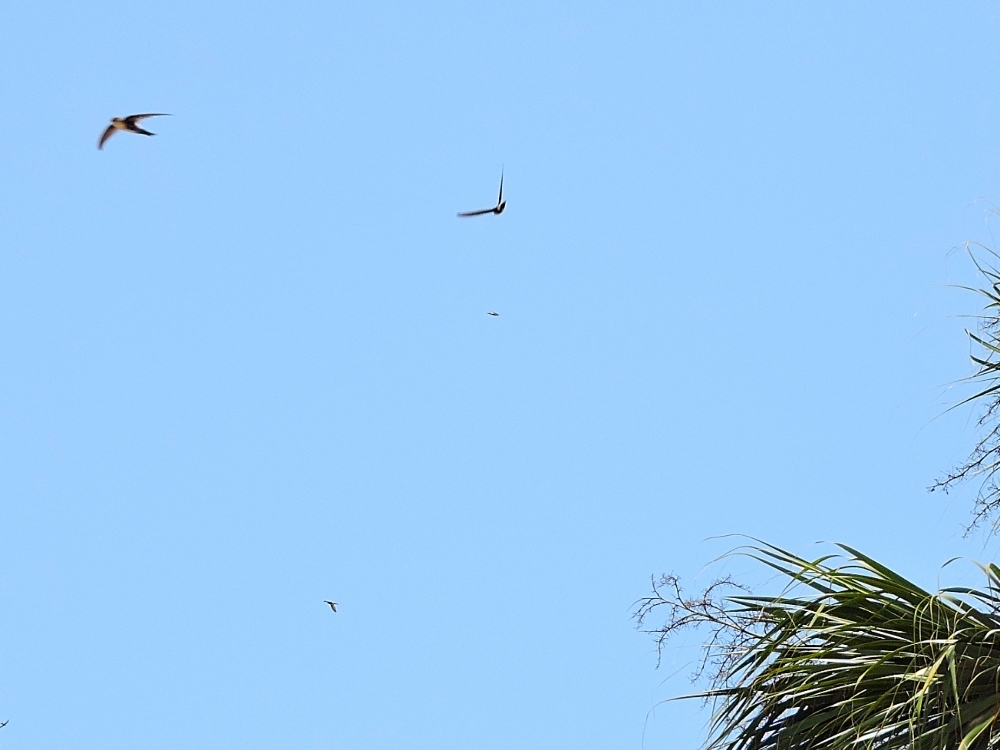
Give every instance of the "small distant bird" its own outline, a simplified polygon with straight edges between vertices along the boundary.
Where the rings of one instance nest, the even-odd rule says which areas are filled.
[[[324,603],[328,604],[334,613],[335,612],[336,612],[337,603],[332,601],[324,600]]]
[[[487,314],[494,317],[498,317],[499,315],[500,314],[494,311],[491,311],[487,313]]]
[[[166,113],[147,113],[133,115],[122,118],[116,117],[112,118],[111,123],[101,136],[98,147],[101,150],[106,141],[117,131],[125,131],[150,136],[155,134],[138,126],[137,123],[146,118],[158,116],[170,116]]]
[[[9,720],[5,720],[4,722],[0,723],[0,728],[2,728],[6,726],[9,722]]]
[[[499,215],[504,211],[506,203],[503,199],[503,169],[502,171],[500,185],[500,189],[498,198],[498,202],[496,206],[492,208],[468,212],[457,213],[459,217],[469,217],[493,213],[491,214]]]

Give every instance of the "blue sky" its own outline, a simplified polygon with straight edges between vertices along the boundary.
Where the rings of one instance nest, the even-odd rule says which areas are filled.
[[[978,301],[947,286],[974,280],[960,243],[991,240],[990,206],[1000,199],[1000,10],[990,3],[635,4],[625,8],[598,3],[62,2],[0,4],[0,509],[0,715],[4,748],[520,748],[697,747],[707,716],[697,705],[655,706],[687,688],[693,650],[672,649],[657,672],[652,641],[635,632],[628,613],[654,574],[671,569],[696,586],[728,533],[747,533],[807,554],[816,540],[843,540],[931,587],[948,557],[992,558],[996,544],[962,534],[971,492],[929,496],[924,488],[966,453],[975,431],[947,384],[970,373],[963,327]],[[148,110],[174,114],[146,122],[156,138],[117,134],[101,152],[95,144],[110,117]],[[456,212],[490,205],[503,168],[508,206],[503,216],[458,221]]]

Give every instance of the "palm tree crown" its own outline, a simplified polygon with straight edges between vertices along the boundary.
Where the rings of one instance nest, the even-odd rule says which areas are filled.
[[[707,748],[714,750],[852,750],[875,748],[882,750],[982,750],[1000,745],[1000,730],[994,734],[1000,703],[1000,567],[985,565],[986,589],[952,588],[930,594],[858,551],[840,545],[843,555],[829,555],[810,561],[764,543],[741,552],[783,574],[789,585],[778,596],[755,596],[738,589],[726,594],[730,581],[718,581],[699,597],[686,599],[676,578],[667,576],[654,586],[653,594],[637,604],[636,617],[644,629],[655,613],[667,612],[665,623],[646,631],[657,635],[659,645],[682,628],[701,625],[711,630],[701,671],[709,671],[709,688],[690,697],[708,698],[714,708]]]

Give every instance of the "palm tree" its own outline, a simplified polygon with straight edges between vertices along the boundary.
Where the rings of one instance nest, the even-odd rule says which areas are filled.
[[[838,544],[839,552],[810,561],[768,544],[757,542],[737,552],[777,571],[788,585],[776,596],[757,595],[723,578],[695,597],[686,596],[675,576],[654,581],[652,595],[638,602],[635,614],[639,627],[657,638],[658,648],[682,629],[704,627],[708,634],[697,675],[707,680],[707,688],[691,696],[707,699],[714,707],[706,749],[710,750],[1000,750],[1000,566],[980,566],[986,579],[984,588],[947,588],[931,594],[858,551]],[[978,349],[972,358],[978,369],[968,380],[976,391],[961,403],[981,403],[980,427],[985,433],[966,461],[929,488],[945,490],[970,477],[981,479],[971,528],[1000,514],[1000,268],[971,256],[985,283],[977,291],[988,300],[975,331],[966,331]],[[660,614],[666,615],[660,624],[650,625]]]
[[[700,671],[709,681],[708,689],[690,696],[708,699],[714,708],[706,748],[713,750],[855,750],[859,748],[980,750],[1000,745],[1000,567],[984,566],[986,589],[952,588],[930,594],[858,551],[841,545],[841,554],[807,560],[770,545],[758,543],[740,552],[777,571],[788,580],[788,587],[776,596],[753,595],[723,579],[695,598],[686,598],[677,579],[668,575],[655,584],[652,595],[640,601],[636,610],[639,626],[656,635],[659,647],[680,630],[701,625],[710,630]],[[647,628],[652,617],[666,610],[665,623]]]
[[[995,517],[1000,509],[1000,484],[997,479],[1000,468],[1000,372],[1000,270],[991,262],[985,262],[970,250],[969,254],[984,282],[978,289],[960,287],[984,296],[987,301],[982,314],[976,317],[976,332],[966,331],[977,351],[971,358],[978,370],[965,381],[975,385],[975,391],[955,407],[976,401],[982,404],[978,425],[983,431],[983,436],[976,444],[967,460],[933,484],[929,489],[947,491],[957,484],[969,479],[979,478],[981,482],[976,500],[970,529]],[[994,259],[1000,259],[995,252],[982,246],[977,246],[987,255]]]

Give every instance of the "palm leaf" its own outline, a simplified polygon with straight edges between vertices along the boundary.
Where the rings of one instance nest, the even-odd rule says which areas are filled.
[[[995,520],[1000,507],[1000,422],[997,418],[1000,414],[1000,269],[981,260],[968,244],[970,256],[983,282],[980,288],[958,287],[977,293],[988,300],[981,314],[976,316],[978,324],[977,331],[965,331],[977,350],[969,356],[978,369],[963,381],[974,387],[972,394],[958,401],[951,409],[975,402],[982,404],[978,427],[985,428],[985,434],[975,445],[966,461],[935,482],[929,489],[946,491],[966,480],[976,478],[980,481],[971,527],[990,519]],[[982,246],[978,246],[985,254],[1000,258],[995,252]]]
[[[758,543],[739,552],[781,573],[788,585],[776,596],[753,595],[740,591],[724,596],[685,599],[675,578],[671,592],[654,585],[654,595],[642,601],[636,613],[642,625],[661,607],[669,604],[671,616],[664,625],[651,630],[662,642],[683,627],[705,625],[713,630],[704,664],[713,666],[707,689],[686,697],[706,698],[713,706],[707,750],[858,750],[983,750],[1000,746],[1000,613],[1000,569],[993,565],[982,568],[987,580],[986,589],[950,588],[931,594],[859,551],[838,544],[843,556],[807,560],[768,544]]]

